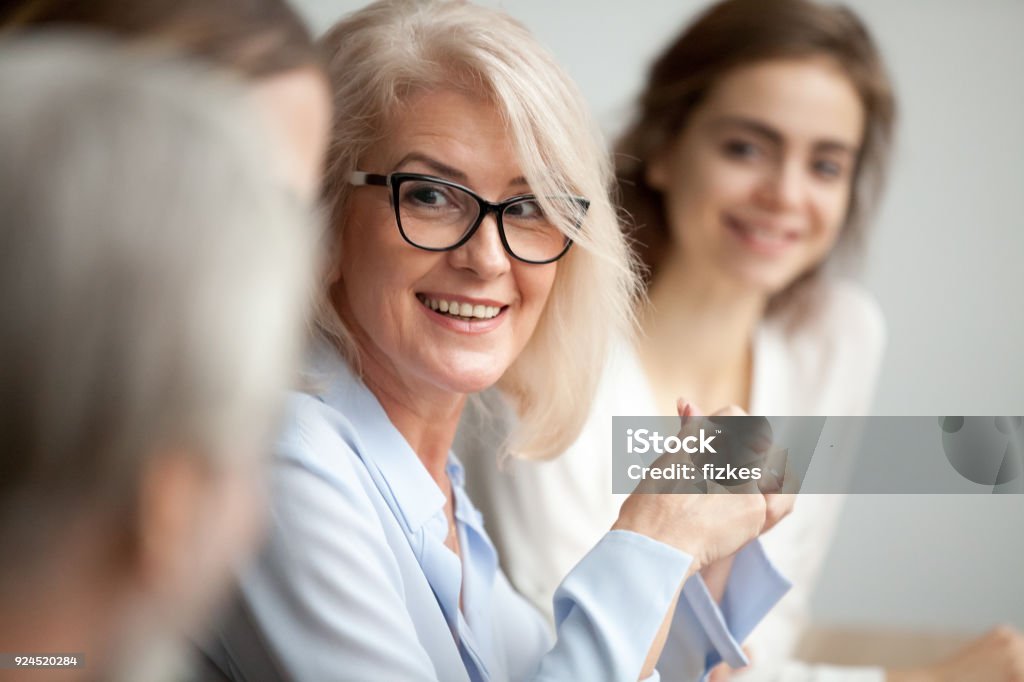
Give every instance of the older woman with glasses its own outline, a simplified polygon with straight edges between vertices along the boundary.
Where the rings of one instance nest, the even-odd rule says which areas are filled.
[[[294,394],[276,449],[271,540],[261,560],[241,576],[239,598],[205,651],[212,665],[232,679],[365,680],[630,680],[652,676],[684,581],[703,567],[734,553],[773,521],[763,495],[633,495],[612,528],[562,584],[555,598],[557,633],[553,639],[542,616],[510,587],[474,505],[463,490],[463,468],[450,449],[467,396],[497,384],[515,401],[521,427],[504,446],[519,456],[550,457],[572,443],[586,417],[611,334],[626,331],[636,284],[629,253],[609,198],[611,164],[575,87],[523,27],[502,13],[459,2],[384,0],[343,19],[322,40],[336,103],[325,193],[333,235],[306,391]],[[758,597],[723,615],[705,591],[687,648],[697,677],[717,661],[742,659],[737,643],[786,586],[764,561],[745,577]]]

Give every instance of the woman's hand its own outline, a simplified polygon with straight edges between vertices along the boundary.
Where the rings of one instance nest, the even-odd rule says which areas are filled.
[[[702,494],[692,481],[674,481],[668,489],[665,482],[646,479],[623,504],[613,529],[630,530],[672,546],[694,557],[694,571],[734,553],[761,532],[766,522],[767,510],[766,497],[760,494]],[[667,466],[674,463],[691,464],[687,454],[682,451],[659,458],[656,466]],[[696,415],[696,409],[681,402],[679,410],[683,431],[693,427],[691,417]],[[723,492],[722,488],[709,480],[709,491]],[[718,414],[737,415],[733,407]]]
[[[770,427],[766,420],[762,425],[752,424],[755,428],[749,429],[743,437],[750,450],[763,460],[765,470],[773,472],[756,483],[756,487],[765,494],[766,512],[765,522],[762,528],[762,534],[774,526],[792,511],[795,496],[777,493],[783,486],[783,476],[775,472],[785,472],[788,451],[773,449]],[[732,567],[733,554],[704,566],[700,571],[706,586],[713,598],[720,602],[724,594]],[[700,416],[700,409],[680,399],[677,403],[677,410],[685,427],[691,416]],[[720,416],[731,417],[745,416],[744,411],[738,407],[729,406],[713,413],[712,418]],[[748,483],[743,490],[748,494],[754,494],[753,483]]]
[[[765,493],[766,505],[766,519],[762,529],[762,534],[772,528],[780,521],[791,513],[795,503],[796,495],[789,493]]]
[[[987,682],[1019,682],[1024,680],[1024,636],[1014,628],[1001,625],[965,647],[948,659],[935,665],[912,669],[887,671],[887,682],[965,682],[983,679]]]
[[[694,557],[693,571],[734,553],[761,532],[766,519],[766,505],[764,496],[755,494],[703,494],[695,490],[693,494],[647,494],[638,489],[623,504],[613,529],[633,531],[672,546]]]
[[[707,495],[698,487],[695,481],[672,481],[645,479],[623,504],[613,529],[630,530],[677,548],[693,557],[690,574],[732,555],[763,530],[767,514],[766,497],[756,489],[739,494],[725,494],[729,491],[712,481],[707,482]],[[648,653],[640,677],[644,678],[652,672],[664,646],[679,595],[678,590]],[[677,406],[682,428],[680,436],[695,435],[700,420],[690,419],[698,413],[693,407],[680,401]],[[682,448],[679,453],[662,455],[655,464],[662,467],[675,464],[694,465]],[[741,415],[730,408],[720,414]]]
[[[766,518],[760,534],[766,532],[791,513],[795,502],[795,495],[781,493],[785,480],[784,474],[787,464],[788,450],[782,450],[774,447],[770,425],[765,418],[757,418],[763,421],[756,422],[752,419],[747,428],[737,429],[734,422],[733,431],[743,439],[743,446],[749,450],[751,455],[744,459],[759,461],[763,472],[763,476],[755,485],[765,496],[766,508]],[[742,417],[749,416],[741,408],[731,405],[712,413],[709,418],[713,423],[716,417]],[[677,409],[684,424],[690,415],[696,416],[700,415],[699,409],[680,399],[677,404]],[[752,485],[736,490],[752,493]]]

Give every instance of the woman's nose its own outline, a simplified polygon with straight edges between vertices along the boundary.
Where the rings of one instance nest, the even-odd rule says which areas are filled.
[[[798,208],[802,205],[806,189],[806,178],[802,165],[796,160],[783,160],[766,172],[759,188],[759,198],[769,207],[775,210],[782,210]]]
[[[499,232],[496,215],[489,213],[469,240],[461,246],[449,252],[449,261],[455,268],[470,270],[482,279],[494,279],[509,271],[511,267],[511,258],[504,248]]]

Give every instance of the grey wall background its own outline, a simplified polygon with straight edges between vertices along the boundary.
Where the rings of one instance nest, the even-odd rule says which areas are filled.
[[[872,28],[885,54],[898,89],[902,111],[896,162],[887,198],[873,231],[865,280],[886,312],[890,339],[874,411],[881,415],[1024,414],[1024,39],[1024,0],[847,0]],[[1024,496],[860,496],[849,499],[814,599],[815,619],[830,624],[978,631],[998,621],[1024,627]],[[609,136],[618,131],[643,80],[646,65],[677,29],[705,3],[692,0],[523,0],[490,2],[522,20],[556,55],[579,84]],[[318,32],[365,2],[349,0],[292,0]]]

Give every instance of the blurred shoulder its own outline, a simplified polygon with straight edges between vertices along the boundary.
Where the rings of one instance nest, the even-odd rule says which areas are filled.
[[[866,347],[880,349],[884,347],[886,339],[886,324],[880,305],[870,292],[861,285],[848,280],[832,280],[823,284],[818,303],[809,320],[809,324],[824,336],[843,340],[862,349]]]
[[[758,349],[764,363],[772,363],[775,367],[760,367],[760,377],[766,385],[755,388],[760,410],[774,408],[783,413],[826,414],[865,414],[870,406],[886,343],[886,326],[880,306],[871,294],[859,284],[846,280],[831,279],[823,281],[810,297],[766,319],[759,334]]]
[[[829,279],[822,282],[814,293],[807,299],[779,312],[765,323],[774,334],[782,336],[790,344],[796,344],[801,347],[817,346],[823,351],[840,351],[844,349],[856,349],[860,352],[883,349],[886,339],[886,327],[883,313],[876,299],[862,286],[852,281],[840,279]]]

